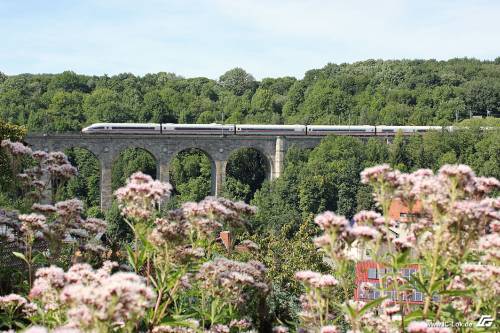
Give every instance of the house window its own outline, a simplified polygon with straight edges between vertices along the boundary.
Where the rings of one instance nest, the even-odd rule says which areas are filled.
[[[387,291],[386,294],[387,297],[392,300],[396,300],[396,291]]]
[[[380,297],[379,284],[377,283],[373,283],[372,285],[372,289],[367,292],[366,297],[368,299],[375,299]]]
[[[371,279],[377,279],[377,269],[373,268],[369,268],[371,269],[368,269],[368,278]]]
[[[404,278],[410,278],[416,271],[416,269],[403,269],[402,273]]]
[[[423,296],[421,292],[415,291],[414,296],[414,300],[417,301],[421,301],[423,300]]]
[[[421,215],[414,213],[400,213],[400,217],[407,218],[414,217],[418,217]]]

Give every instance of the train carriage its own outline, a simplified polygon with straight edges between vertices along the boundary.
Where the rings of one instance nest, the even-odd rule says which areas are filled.
[[[272,135],[295,136],[302,136],[306,135],[306,125],[236,125],[236,135]]]
[[[307,135],[312,136],[338,135],[368,136],[375,134],[375,126],[365,125],[307,125]]]
[[[235,135],[235,125],[210,124],[161,124],[161,134],[166,135]]]
[[[443,127],[439,126],[390,126],[380,125],[376,127],[376,131],[377,135],[384,136],[391,136],[396,135],[400,130],[404,135],[408,135],[416,133],[423,133],[434,130],[443,130]]]
[[[91,125],[87,127],[82,130],[83,133],[106,133],[129,134],[160,134],[160,124],[152,123],[97,123]]]

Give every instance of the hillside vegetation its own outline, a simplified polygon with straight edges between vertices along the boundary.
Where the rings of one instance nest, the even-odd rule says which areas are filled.
[[[225,123],[267,123],[336,124],[443,125],[474,116],[500,116],[500,57],[493,61],[481,61],[473,59],[454,59],[446,61],[424,60],[404,60],[392,61],[370,60],[349,64],[329,64],[322,68],[308,71],[301,80],[292,77],[268,78],[258,81],[241,68],[234,68],[221,75],[218,81],[205,78],[184,78],[171,73],[147,74],[141,77],[126,73],[113,76],[87,76],[68,71],[60,74],[25,74],[10,76],[0,74],[0,118],[11,123],[28,125],[29,131],[57,132],[78,131],[85,125],[96,122],[156,122],[201,123],[221,122],[223,118]]]

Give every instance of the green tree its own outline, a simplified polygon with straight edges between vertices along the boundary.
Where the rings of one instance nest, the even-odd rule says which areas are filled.
[[[128,177],[135,172],[139,171],[148,174],[154,178],[156,178],[156,160],[151,154],[143,149],[137,148],[128,148],[120,153],[119,157],[114,162],[112,168],[112,187],[114,190],[124,185]]]
[[[144,97],[141,116],[141,120],[145,122],[164,123],[175,123],[177,120],[172,109],[168,106],[167,102],[163,99],[161,94],[158,90],[154,90],[145,94]]]
[[[255,149],[251,148],[243,148],[231,154],[226,167],[227,177],[230,177],[240,182],[241,184],[249,186],[250,190],[249,195],[245,198],[245,202],[249,202],[251,198],[260,187],[265,180],[267,175],[270,171],[268,165],[269,163],[267,159],[262,153]]]
[[[410,164],[411,160],[407,152],[406,141],[402,131],[398,131],[390,147],[389,152],[389,161],[392,166],[403,171],[406,171],[412,168]]]
[[[0,184],[1,194],[8,194],[14,185],[15,177],[7,156],[5,151],[0,147]],[[22,141],[25,136],[27,132],[26,128],[22,126],[13,125],[5,122],[0,119],[0,142],[3,140]]]
[[[306,124],[314,123],[335,124],[348,123],[352,104],[350,95],[335,87],[329,82],[325,80],[318,80],[306,95],[301,113],[302,115],[302,122]]]
[[[106,88],[97,88],[91,94],[86,96],[83,107],[88,123],[103,122],[133,122],[135,118],[121,103],[119,95],[115,92]]]
[[[174,187],[177,202],[194,201],[200,201],[211,193],[211,172],[212,166],[210,160],[204,152],[194,149],[180,151],[172,161],[170,167],[170,181]]]
[[[52,98],[47,113],[46,123],[44,127],[45,131],[50,132],[64,132],[77,131],[81,130],[82,126],[85,122],[85,116],[83,112],[83,95],[79,92],[73,92],[57,91]]]
[[[253,76],[245,71],[244,69],[237,67],[228,71],[219,77],[219,84],[224,88],[230,91],[234,94],[238,96],[242,96],[246,91],[256,89],[257,84]]]

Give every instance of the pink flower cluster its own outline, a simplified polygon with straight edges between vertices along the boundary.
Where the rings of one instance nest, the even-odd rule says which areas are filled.
[[[46,217],[43,215],[32,213],[30,214],[25,214],[19,215],[19,219],[22,223],[20,229],[22,233],[33,235],[37,232],[43,232],[47,230]]]
[[[434,204],[440,207],[446,207],[451,200],[482,197],[487,194],[496,189],[500,189],[500,182],[494,178],[476,177],[471,168],[465,165],[444,165],[435,176],[431,170],[424,169],[408,174],[404,174],[396,170],[392,170],[388,164],[365,169],[361,174],[362,183],[373,185],[375,190],[375,198],[381,205],[383,200],[388,199],[393,194],[395,198],[399,198],[406,204],[415,203],[416,200],[421,200],[429,206]],[[389,196],[383,195],[385,190]]]
[[[500,263],[500,234],[498,231],[484,236],[479,239],[478,244],[478,250],[483,254],[482,259],[487,262]]]
[[[482,292],[487,294],[489,296],[500,297],[500,267],[495,265],[473,264],[463,264],[461,267],[464,278],[468,279],[476,289],[478,293]]]
[[[121,206],[122,212],[123,215],[134,219],[147,219],[151,217],[153,213],[162,202],[169,197],[172,187],[170,184],[154,180],[152,177],[141,172],[136,172],[129,177],[126,186],[122,187],[115,191],[115,195]]]
[[[327,325],[329,326],[324,326],[320,328],[320,333],[340,333],[340,331],[336,326],[332,325]]]
[[[26,304],[27,300],[23,297],[19,295],[15,294],[11,294],[4,296],[0,296],[0,307],[1,309],[12,308],[17,308],[22,306]]]
[[[19,142],[13,142],[8,139],[4,140],[2,140],[0,145],[2,148],[6,148],[12,155],[17,156],[30,155],[32,154],[32,150],[30,148]]]
[[[235,202],[219,197],[207,197],[198,203],[192,202],[188,202],[182,205],[182,209],[186,217],[192,221],[199,221],[201,229],[205,229],[203,225],[204,223],[208,223],[208,230],[212,229],[210,225],[214,221],[218,221],[236,225],[240,225],[244,224],[246,216],[255,214],[256,208],[243,202]]]
[[[143,278],[133,273],[119,272],[111,275],[111,269],[117,265],[107,261],[101,269],[95,270],[88,264],[77,264],[71,267],[66,273],[61,269],[54,266],[39,269],[36,274],[36,279],[30,294],[30,298],[39,303],[45,311],[64,311],[68,321],[65,327],[86,330],[95,329],[103,325],[107,325],[111,328],[120,327],[130,324],[134,325],[134,321],[142,317],[145,313],[146,309],[152,306],[156,295],[153,290],[147,286]]]
[[[63,327],[56,328],[52,330],[50,330],[44,327],[38,326],[33,326],[22,332],[27,333],[82,333],[82,331],[78,329],[69,328]]]
[[[201,283],[203,289],[214,293],[220,296],[225,295],[229,301],[239,305],[245,301],[245,295],[244,291],[245,287],[250,287],[261,292],[267,292],[269,287],[265,281],[265,275],[266,269],[262,263],[255,261],[250,261],[246,263],[231,260],[224,258],[218,258],[214,260],[203,264],[196,275],[196,279]]]
[[[384,182],[390,179],[395,179],[397,176],[392,169],[388,164],[380,165],[368,168],[361,172],[361,182],[364,184],[368,184],[378,182]]]
[[[289,331],[289,329],[287,327],[283,326],[277,326],[273,328],[273,333],[288,333]]]
[[[157,218],[155,221],[155,226],[149,236],[149,240],[155,245],[159,247],[168,243],[177,245],[184,242],[189,236],[191,227],[190,223],[184,215],[182,210],[178,209],[179,210],[169,211],[164,218]]]
[[[59,248],[63,240],[70,241],[78,241],[83,248],[99,254],[105,250],[95,237],[105,232],[107,228],[107,222],[97,218],[91,218],[83,219],[81,215],[84,210],[83,202],[77,199],[71,199],[64,201],[58,202],[54,205],[40,204],[34,204],[31,209],[40,213],[35,213],[19,216],[19,220],[22,222],[20,230],[25,235],[29,234],[47,240],[51,244],[56,246],[52,249]]]
[[[485,197],[495,189],[500,189],[500,182],[494,178],[477,177],[469,166],[461,165],[444,165],[436,175],[430,170],[425,169],[406,174],[393,170],[387,164],[367,169],[361,173],[363,182],[371,184],[374,188],[375,198],[381,206],[388,207],[387,203],[397,199],[402,201],[406,206],[411,207],[419,200],[423,207],[419,215],[405,221],[409,225],[407,234],[396,238],[383,227],[384,219],[374,212],[361,212],[354,218],[357,223],[372,225],[388,240],[392,240],[394,248],[399,251],[414,248],[422,253],[430,251],[436,234],[436,228],[443,228],[441,235],[448,241],[440,243],[445,247],[439,251],[447,255],[461,255],[465,250],[461,243],[467,240],[473,244],[475,239],[482,236],[479,242],[479,250],[483,252],[483,259],[489,259],[498,258],[498,235],[484,236],[489,226],[496,221],[500,221],[500,199],[493,199]],[[389,220],[389,226],[394,226],[393,222]]]
[[[341,231],[345,230],[349,226],[349,222],[345,217],[336,215],[336,214],[330,211],[323,212],[324,213],[317,215],[314,221],[322,230],[326,230],[337,229]]]
[[[309,271],[300,271],[295,274],[295,278],[303,283],[308,286],[315,288],[327,288],[336,286],[338,283],[337,279],[333,276],[329,274],[322,274],[317,272]]]
[[[54,179],[68,179],[72,177],[77,175],[77,169],[70,164],[67,157],[64,153],[60,152],[50,152],[47,156],[42,152],[37,154],[37,158],[42,158],[42,163],[49,173]]]
[[[193,333],[197,332],[193,328],[189,327],[176,326],[164,325],[160,325],[162,326],[157,326],[152,329],[152,333]]]
[[[47,153],[43,151],[32,151],[30,148],[19,142],[12,142],[9,140],[3,140],[0,145],[7,149],[13,157],[18,158],[25,156],[29,156],[36,162],[34,166],[26,169],[17,175],[18,178],[25,187],[35,191],[28,192],[28,194],[38,200],[42,197],[45,188],[54,181],[58,182],[67,180],[77,175],[77,169],[71,165],[64,153],[58,152]],[[14,172],[19,172],[18,168],[20,165],[17,159],[12,159],[12,165]],[[47,175],[48,180],[41,180]]]
[[[365,211],[361,212],[354,218],[357,223],[351,226],[348,220],[344,216],[339,216],[332,212],[328,211],[316,216],[315,222],[324,232],[324,234],[314,239],[315,245],[324,249],[327,253],[334,254],[338,258],[342,258],[346,259],[348,255],[348,251],[352,243],[357,240],[363,242],[368,242],[379,239],[387,234],[384,224],[384,219],[378,213]]]
[[[215,237],[216,231],[221,229],[224,223],[240,225],[245,223],[244,217],[255,212],[255,208],[244,203],[238,202],[234,202],[222,198],[208,197],[198,203],[190,202],[183,204],[181,208],[167,213],[165,217],[156,219],[154,228],[149,237],[150,241],[157,246],[162,246],[167,243],[172,244],[177,244],[182,243],[190,236],[195,236],[199,238]],[[255,248],[255,244],[246,243],[250,247]]]

